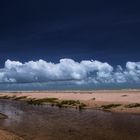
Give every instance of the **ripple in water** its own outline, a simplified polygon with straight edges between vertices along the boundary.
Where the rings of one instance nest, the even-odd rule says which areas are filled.
[[[6,129],[15,133],[25,138],[25,140],[140,140],[140,116],[138,115],[105,112],[97,110],[85,110],[79,111],[74,109],[64,108],[60,109],[56,107],[42,106],[36,106],[28,105],[24,103],[16,101],[0,101],[0,112],[5,114],[9,116],[8,119],[0,120],[0,127]]]

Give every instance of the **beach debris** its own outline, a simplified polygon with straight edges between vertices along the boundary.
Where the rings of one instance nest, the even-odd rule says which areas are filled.
[[[127,97],[129,95],[122,95],[122,97]]]

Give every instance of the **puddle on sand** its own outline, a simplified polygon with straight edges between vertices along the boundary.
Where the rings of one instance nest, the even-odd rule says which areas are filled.
[[[6,129],[15,133],[21,136],[26,140],[140,140],[140,116],[137,115],[118,113],[105,112],[97,110],[85,110],[79,111],[75,109],[65,108],[60,109],[56,107],[40,106],[27,105],[26,103],[15,101],[8,101],[0,100],[0,112],[4,114],[8,115],[8,119],[0,120],[0,128]]]

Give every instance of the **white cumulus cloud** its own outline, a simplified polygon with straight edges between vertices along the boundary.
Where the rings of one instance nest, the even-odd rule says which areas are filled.
[[[100,84],[100,83],[104,84],[113,83],[119,83],[117,84],[126,83],[135,83],[133,82],[139,83],[140,81],[140,62],[127,62],[125,68],[123,68],[119,65],[115,68],[106,62],[102,62],[95,60],[84,60],[80,62],[77,62],[71,59],[60,59],[59,63],[54,63],[45,61],[40,59],[41,60],[35,61],[31,61],[23,63],[16,61],[6,60],[4,68],[0,68],[0,82],[3,83],[11,83],[9,82],[15,83],[19,83],[38,82],[57,81],[61,80],[72,81],[83,84],[86,83]]]

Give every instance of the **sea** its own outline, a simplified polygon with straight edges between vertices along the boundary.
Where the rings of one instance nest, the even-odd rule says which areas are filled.
[[[108,84],[102,84],[86,83],[83,84],[79,83],[75,83],[72,81],[50,81],[52,82],[47,82],[25,83],[0,83],[0,91],[34,91],[51,90],[56,90],[54,91],[61,90],[113,90],[130,89],[140,89],[140,87],[139,83],[134,83],[127,85],[129,84],[114,84],[116,83]]]

